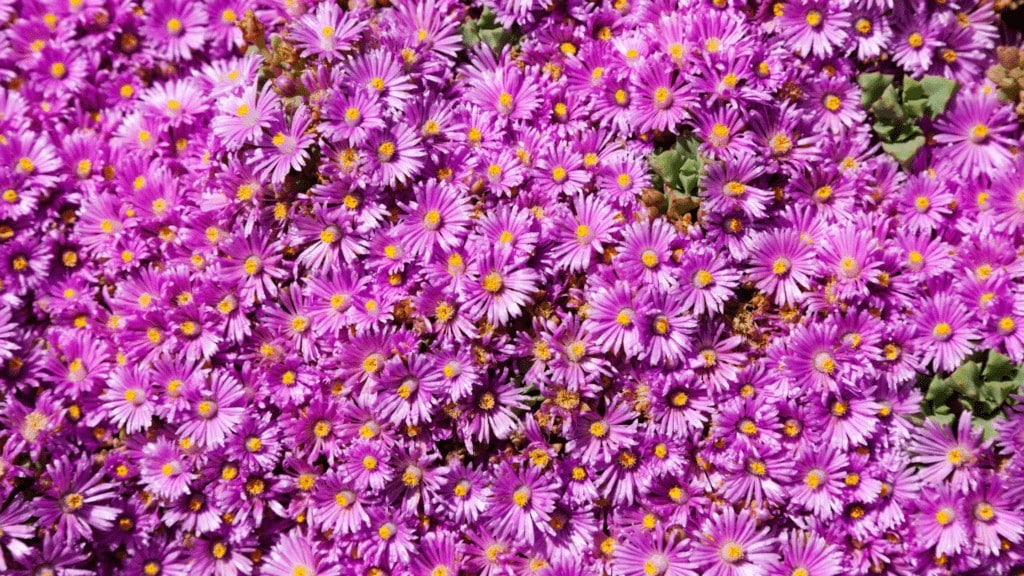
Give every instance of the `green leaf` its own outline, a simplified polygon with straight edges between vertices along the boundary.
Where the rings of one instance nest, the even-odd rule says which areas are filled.
[[[882,143],[883,150],[891,155],[901,163],[906,163],[913,159],[916,154],[924,144],[925,140],[923,136],[917,136],[906,142],[897,142],[893,143],[885,142]]]
[[[947,425],[951,425],[955,419],[955,414],[949,413],[938,413],[938,410],[936,410],[936,414],[929,416],[929,418],[939,423]]]
[[[936,375],[929,384],[926,392],[925,399],[935,404],[945,404],[948,399],[952,396],[954,392],[951,381],[940,376]]]
[[[857,81],[862,90],[861,100],[863,108],[868,108],[881,97],[884,91],[893,84],[894,75],[888,74],[883,74],[877,73],[865,73],[858,76]]]
[[[940,76],[926,75],[920,82],[924,92],[927,96],[928,101],[929,115],[933,120],[945,111],[951,99],[959,87],[958,83],[954,81]]]
[[[668,186],[676,190],[680,189],[680,171],[685,160],[677,149],[671,149],[660,153],[650,156],[650,163],[652,167]]]
[[[973,425],[978,428],[981,428],[983,432],[983,439],[986,441],[996,436],[996,430],[994,426],[993,419],[984,419],[975,417],[972,421]]]
[[[1012,364],[1009,358],[1001,354],[994,350],[990,350],[988,355],[983,373],[985,380],[1004,380],[1011,377],[1016,369]]]
[[[886,87],[881,96],[870,108],[871,113],[881,120],[893,120],[902,115],[903,113],[898,91],[893,85]]]
[[[892,141],[892,135],[897,128],[894,124],[878,121],[873,124],[873,129],[884,141]]]
[[[978,386],[982,384],[981,369],[978,363],[974,362],[967,362],[961,366],[950,375],[949,379],[952,383],[953,389],[960,394],[973,398],[977,396],[978,390]]]
[[[495,53],[499,53],[504,45],[504,41],[507,33],[501,28],[496,29],[483,29],[479,31],[479,36],[480,40],[487,44]]]
[[[904,100],[903,105],[903,109],[907,117],[915,121],[925,115],[928,110],[928,100],[925,98],[917,98],[919,99]]]

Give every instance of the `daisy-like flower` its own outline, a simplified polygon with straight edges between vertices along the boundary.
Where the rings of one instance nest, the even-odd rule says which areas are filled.
[[[612,457],[619,449],[633,447],[636,443],[636,425],[631,422],[636,415],[627,405],[620,403],[612,403],[603,414],[592,412],[581,417],[572,438],[567,445],[567,450],[578,455],[584,463],[595,464],[610,461]]]
[[[532,268],[517,268],[511,252],[499,248],[487,252],[472,263],[470,274],[472,279],[468,281],[466,306],[469,314],[475,317],[484,318],[493,325],[502,326],[520,315],[524,306],[528,304],[540,278]]]
[[[200,88],[195,81],[188,79],[172,81],[154,86],[142,95],[141,100],[145,106],[144,110],[152,117],[161,118],[163,126],[177,127],[183,124],[187,125],[206,110],[207,104]]]
[[[641,350],[639,324],[641,318],[635,298],[635,288],[627,282],[620,281],[613,284],[600,286],[591,296],[592,311],[584,323],[584,328],[590,332],[599,335],[594,343],[603,350],[613,354],[623,353],[628,357],[635,357]]]
[[[942,43],[932,21],[922,15],[914,15],[900,30],[895,30],[890,46],[892,46],[891,53],[896,64],[916,75],[925,73],[930,67],[935,54],[942,47]]]
[[[757,236],[752,243],[751,251],[754,257],[748,274],[756,284],[757,288],[771,297],[775,303],[782,306],[796,304],[803,298],[802,291],[809,286],[814,269],[815,252],[811,246],[804,242],[799,233],[791,229],[782,229],[763,233]]]
[[[843,482],[848,459],[845,454],[832,446],[819,449],[805,449],[798,462],[796,470],[799,483],[795,483],[789,490],[793,502],[808,509],[819,519],[828,520],[834,517],[842,511],[843,503]]]
[[[391,186],[408,181],[412,175],[419,171],[423,165],[423,159],[426,154],[421,145],[421,140],[412,128],[404,124],[399,124],[389,129],[370,136],[368,143],[371,148],[367,152],[373,172],[373,180],[383,186]]]
[[[866,295],[868,290],[868,282],[874,280],[879,274],[876,244],[874,238],[868,233],[850,226],[841,228],[829,235],[818,253],[824,269],[837,280],[833,289],[836,297],[844,300]]]
[[[703,535],[695,544],[690,558],[701,568],[703,574],[710,576],[766,576],[770,567],[777,562],[778,557],[773,551],[774,546],[767,536],[767,530],[758,531],[755,519],[745,511],[738,514],[728,505],[722,511],[714,513],[704,521],[701,531]]]
[[[924,231],[931,232],[941,225],[945,218],[951,214],[949,206],[955,201],[955,197],[950,194],[944,181],[928,173],[911,176],[904,185],[901,195],[900,213],[906,224],[914,231]]]
[[[261,564],[261,572],[270,576],[338,576],[341,572],[339,566],[329,561],[327,555],[312,538],[297,529],[293,529],[278,540]]]
[[[205,42],[207,15],[202,6],[189,0],[162,0],[145,3],[145,22],[143,29],[147,38],[152,39],[154,52],[161,57],[168,57],[174,60],[186,60],[192,57],[192,52],[202,47]]]
[[[155,409],[155,394],[148,376],[138,369],[126,368],[119,368],[111,374],[109,387],[100,397],[105,401],[104,405],[114,423],[123,426],[128,435],[150,427]]]
[[[255,144],[261,140],[265,130],[270,129],[272,116],[279,108],[279,98],[271,89],[271,84],[267,83],[260,92],[255,85],[248,87],[240,97],[227,97],[220,101],[219,114],[214,117],[211,123],[212,130],[224,143],[228,149],[236,150],[246,144]]]
[[[640,309],[644,320],[640,327],[640,336],[642,351],[639,358],[647,359],[654,365],[664,363],[673,364],[682,361],[689,349],[689,336],[693,333],[697,326],[687,307],[672,292],[649,285],[640,294]]]
[[[407,246],[411,255],[429,262],[435,249],[450,251],[458,246],[470,223],[466,197],[458,187],[445,183],[431,180],[423,184],[417,184],[414,188],[416,199],[413,203],[404,207],[408,214],[397,230],[408,239]]]
[[[142,449],[142,459],[140,469],[140,476],[146,488],[159,497],[171,499],[177,498],[190,492],[191,463],[181,452],[178,446],[173,442],[165,438],[159,438]]]
[[[673,534],[659,530],[652,533],[636,532],[622,546],[615,549],[611,575],[616,576],[697,576],[696,566],[691,559],[688,541]]]
[[[366,142],[368,135],[386,127],[382,113],[382,102],[376,94],[359,90],[352,91],[336,90],[329,93],[323,109],[323,121],[320,126],[323,134],[332,140],[346,142],[353,146],[360,146]]]
[[[214,449],[225,444],[229,435],[235,431],[240,423],[245,412],[245,392],[238,380],[225,370],[215,370],[210,376],[207,385],[190,388],[183,394],[194,412],[178,429],[178,434],[182,437],[187,438],[204,447]]]
[[[390,50],[384,49],[379,49],[357,54],[350,60],[349,77],[354,86],[362,87],[365,91],[380,98],[391,108],[400,109],[406,101],[412,97],[414,86],[404,72],[402,67]]]
[[[217,269],[223,281],[234,284],[243,303],[250,304],[258,301],[263,302],[277,295],[279,281],[286,277],[287,273],[281,266],[281,247],[280,242],[258,233],[249,235],[239,235],[220,247],[226,258],[219,261]]]
[[[920,475],[921,481],[930,484],[941,484],[952,475],[950,484],[956,489],[964,493],[974,489],[980,475],[979,460],[988,443],[982,442],[981,433],[972,429],[972,414],[967,410],[960,415],[955,436],[949,427],[929,419],[925,421],[922,432],[918,436],[910,450],[914,455],[913,462],[922,465]]]
[[[875,10],[867,9],[855,9],[850,19],[852,23],[851,37],[856,42],[857,56],[860,60],[867,60],[879,56],[888,46],[891,36],[891,30],[888,19],[881,17]]]
[[[924,494],[919,502],[920,510],[915,516],[915,526],[924,546],[935,546],[935,556],[950,556],[958,554],[969,544],[970,538],[968,530],[970,526],[968,514],[965,509],[964,496],[947,484],[939,484]]]
[[[696,316],[706,313],[721,313],[724,304],[733,294],[740,282],[741,276],[726,256],[707,250],[695,249],[687,253],[677,272],[680,295],[686,308],[691,309]]]
[[[534,184],[540,188],[554,194],[574,195],[580,193],[590,178],[590,174],[584,169],[582,159],[579,154],[564,142],[550,144],[538,159],[535,171]]]
[[[274,122],[268,132],[272,132],[269,138],[264,137],[262,144],[256,154],[256,171],[262,178],[268,178],[275,184],[281,184],[291,170],[301,170],[309,158],[308,148],[314,143],[314,137],[306,132],[312,119],[306,106],[300,106],[294,113],[289,124],[282,118]]]
[[[839,576],[842,572],[842,558],[841,549],[835,544],[818,535],[793,530],[785,533],[780,537],[782,560],[780,564],[771,572],[772,576],[790,576],[794,575],[821,576]]]
[[[349,50],[367,25],[366,21],[359,18],[360,14],[357,10],[343,13],[337,3],[327,2],[320,2],[312,13],[307,14],[297,21],[291,37],[297,47],[302,49],[301,56],[315,56],[330,61],[338,60],[345,51]]]
[[[863,123],[865,113],[860,103],[860,92],[857,86],[852,82],[831,76],[815,83],[808,93],[808,102],[824,127],[834,133],[840,133]]]
[[[763,217],[772,198],[772,193],[751,183],[764,171],[757,165],[755,156],[743,155],[738,158],[710,165],[702,180],[702,186],[706,192],[704,196],[706,209],[723,213],[736,210],[741,211],[754,218]]]
[[[1011,500],[1007,497],[998,475],[985,482],[982,488],[968,497],[966,509],[971,515],[971,532],[976,546],[991,556],[999,554],[1003,541],[1018,544],[1024,539],[1024,518],[1020,512],[1012,508]]]
[[[836,49],[844,45],[848,39],[849,13],[844,10],[845,4],[820,0],[802,0],[783,6],[779,26],[786,36],[792,49],[804,54],[820,58],[829,58]]]
[[[540,95],[532,86],[538,81],[515,66],[499,68],[487,76],[466,95],[470,101],[484,110],[502,117],[515,120],[528,120],[533,118],[535,112],[542,102]]]
[[[582,272],[589,267],[594,253],[603,253],[605,245],[611,240],[612,232],[616,224],[614,211],[596,196],[586,196],[579,194],[574,203],[575,217],[569,217],[562,220],[558,238],[559,242],[551,255],[558,260],[558,266],[572,272]]]
[[[667,67],[656,61],[651,61],[636,75],[632,89],[632,123],[641,133],[653,130],[677,132],[677,125],[688,115],[688,107],[693,104],[693,98],[678,75]]]
[[[513,151],[505,149],[498,151],[487,151],[483,157],[481,174],[489,190],[496,194],[505,196],[509,195],[512,189],[518,186],[523,182],[525,170],[521,162]]]
[[[671,259],[673,242],[677,236],[673,227],[661,218],[648,222],[644,221],[634,222],[622,230],[623,239],[620,251],[612,262],[624,277],[635,278],[648,285],[656,285],[662,288],[668,288],[676,283],[673,266]]]
[[[858,388],[852,383],[859,374],[852,352],[839,338],[835,325],[812,324],[799,327],[795,329],[788,345],[790,350],[784,361],[786,373],[799,385],[808,388],[807,392],[830,393],[837,394],[848,386],[851,390]]]
[[[973,178],[1005,169],[1012,163],[1012,157],[1009,149],[1017,144],[1009,134],[1012,127],[1013,110],[998,99],[994,91],[986,88],[974,91],[960,90],[951,109],[937,120],[935,142],[948,145],[946,151],[952,164],[959,167],[960,174],[966,178]]]
[[[924,302],[916,319],[918,331],[917,346],[921,353],[922,363],[931,365],[935,370],[953,371],[972,350],[972,343],[980,337],[972,327],[968,313],[953,296],[947,293],[941,293]]]
[[[98,472],[94,474],[90,466],[82,467],[65,456],[51,463],[46,470],[52,482],[46,490],[46,498],[37,501],[34,514],[39,517],[39,522],[49,526],[54,525],[65,541],[72,542],[80,538],[91,538],[94,530],[101,531],[111,529],[118,510],[105,504],[114,497],[113,485],[101,482],[103,474]]]
[[[511,538],[531,545],[541,538],[554,535],[554,531],[549,522],[557,501],[559,484],[557,479],[543,473],[532,467],[525,467],[517,471],[505,462],[495,475],[496,480],[489,499],[489,508],[492,512],[490,529],[500,538]]]

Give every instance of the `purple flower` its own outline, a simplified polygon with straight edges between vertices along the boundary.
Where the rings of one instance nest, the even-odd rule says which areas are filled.
[[[308,149],[315,140],[307,131],[310,121],[309,111],[303,105],[295,111],[290,122],[286,122],[283,118],[276,119],[267,131],[272,133],[269,138],[264,137],[258,150],[256,170],[264,178],[268,178],[275,184],[281,184],[289,171],[302,169],[309,157]]]
[[[982,442],[981,434],[972,430],[972,415],[969,411],[961,414],[955,436],[948,426],[937,423],[930,419],[924,423],[923,432],[915,441],[911,449],[915,463],[922,465],[920,476],[922,481],[931,484],[940,484],[952,475],[951,486],[965,493],[974,488],[978,481],[979,471],[979,463],[985,443]]]
[[[366,26],[366,22],[357,19],[358,12],[343,13],[337,4],[329,2],[320,2],[313,13],[306,15],[298,20],[296,28],[293,32],[297,47],[302,48],[301,56],[314,56],[321,57],[328,61],[337,60],[345,52],[351,49],[353,43]]]
[[[767,535],[767,530],[758,530],[754,519],[746,512],[736,513],[728,506],[723,511],[715,513],[705,520],[702,527],[702,537],[695,543],[691,558],[707,575],[714,576],[767,575],[771,567],[777,562],[778,556],[772,551],[773,543]]]
[[[492,324],[501,326],[520,315],[524,306],[530,302],[530,293],[536,289],[539,278],[531,268],[515,268],[511,252],[503,248],[496,248],[485,253],[471,265],[471,280],[467,287],[468,299],[466,303],[469,313],[476,317],[482,317]]]
[[[75,464],[66,456],[53,462],[47,469],[51,482],[44,499],[38,500],[35,513],[43,524],[56,526],[58,533],[67,542],[72,542],[81,537],[90,538],[94,531],[105,531],[112,527],[117,514],[117,509],[104,504],[114,498],[113,485],[101,482],[102,473],[93,473],[89,466],[82,467]]]
[[[969,323],[969,317],[963,308],[958,305],[950,295],[942,293],[924,302],[917,319],[918,336],[917,341],[922,354],[922,363],[931,364],[936,370],[953,371],[971,350],[971,342],[979,338]]]
[[[517,472],[507,463],[496,476],[497,480],[493,486],[489,501],[492,521],[490,527],[498,537],[505,537],[521,541],[531,545],[546,535],[553,535],[554,531],[549,523],[556,504],[558,485],[558,480],[541,474],[531,467],[523,468]]]

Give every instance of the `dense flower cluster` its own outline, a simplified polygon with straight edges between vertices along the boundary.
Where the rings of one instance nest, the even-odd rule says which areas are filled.
[[[964,410],[952,426],[919,420],[918,373],[950,372],[975,350],[992,349],[1024,363],[1024,170],[1017,119],[984,76],[1001,32],[990,2],[907,0],[793,0],[754,7],[734,0],[510,1],[403,0],[387,6],[299,0],[0,0],[0,341],[0,571],[7,574],[266,575],[835,576],[841,574],[1006,574],[1024,561],[1024,414],[1012,410],[988,439]],[[926,146],[903,167],[881,150],[861,101],[857,73],[879,70],[910,78],[943,75],[961,85],[947,112],[925,122]],[[699,212],[669,221],[644,199],[652,184],[648,156],[678,135],[696,136],[702,161]],[[513,47],[464,46],[459,25],[485,11],[516,36]]]

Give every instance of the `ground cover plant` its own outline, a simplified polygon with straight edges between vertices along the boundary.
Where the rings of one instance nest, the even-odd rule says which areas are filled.
[[[1024,68],[1016,3],[969,0],[511,0],[323,0],[0,0],[0,573],[13,575],[536,576],[670,576],[1007,575],[1024,570],[1024,162],[1020,148]]]

